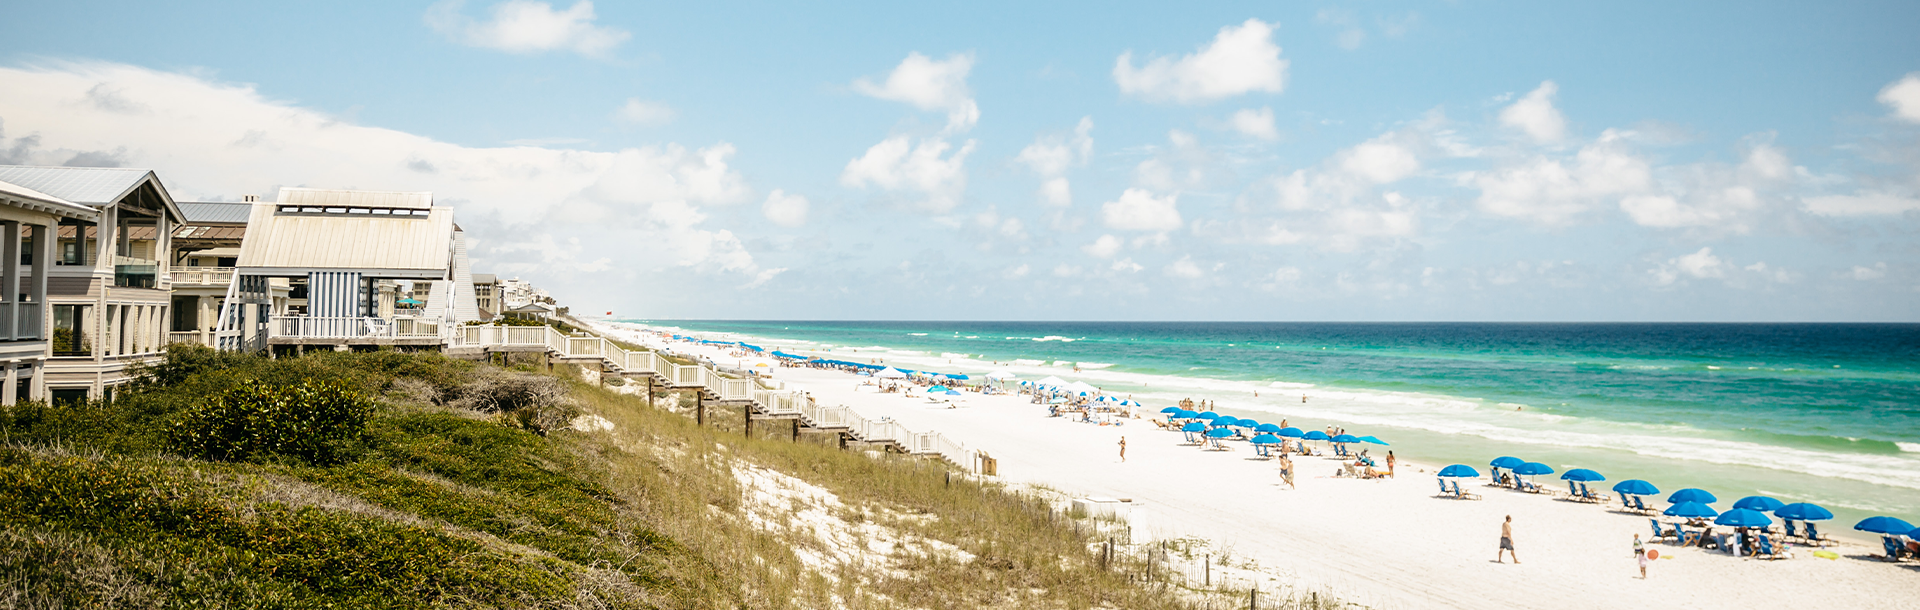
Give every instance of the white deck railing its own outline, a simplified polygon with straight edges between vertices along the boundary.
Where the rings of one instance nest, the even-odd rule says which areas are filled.
[[[416,318],[335,317],[309,316],[273,316],[272,321],[272,337],[278,338],[323,339],[404,338],[442,338],[445,325],[439,320]]]
[[[862,442],[896,444],[912,454],[936,455],[969,469],[975,468],[974,452],[938,433],[913,433],[896,422],[869,420],[845,406],[822,407],[815,405],[803,392],[760,388],[754,380],[730,378],[706,366],[675,364],[655,352],[625,349],[603,338],[590,336],[569,336],[549,326],[529,327],[465,326],[450,334],[450,343],[467,347],[512,347],[541,349],[565,359],[596,359],[613,372],[631,375],[656,375],[665,379],[671,388],[701,388],[709,395],[722,400],[749,402],[760,414],[768,416],[794,416],[810,427],[843,430]]]
[[[231,283],[233,276],[234,268],[228,267],[207,267],[190,266],[186,267],[171,267],[170,272],[174,286],[225,286]]]

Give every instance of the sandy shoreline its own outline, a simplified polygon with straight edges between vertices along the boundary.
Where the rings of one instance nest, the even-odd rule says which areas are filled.
[[[1830,546],[1840,560],[1815,559],[1807,547],[1793,546],[1794,558],[1773,561],[1737,558],[1719,552],[1648,543],[1674,559],[1654,562],[1648,580],[1640,580],[1631,547],[1634,534],[1650,535],[1649,519],[1596,506],[1483,486],[1484,479],[1463,481],[1463,487],[1485,497],[1478,502],[1436,498],[1435,464],[1422,463],[1417,446],[1394,445],[1401,462],[1397,480],[1366,481],[1331,477],[1339,462],[1318,457],[1298,458],[1297,490],[1280,483],[1274,462],[1257,460],[1243,442],[1230,452],[1200,451],[1142,418],[1120,426],[1096,426],[1051,417],[1026,397],[965,394],[954,407],[899,395],[855,391],[864,377],[817,369],[775,368],[773,378],[808,391],[822,404],[849,406],[868,418],[891,417],[914,431],[935,431],[998,458],[1002,479],[1038,484],[1080,495],[1132,498],[1135,539],[1199,537],[1294,580],[1298,586],[1326,589],[1370,607],[1547,608],[1694,607],[1735,609],[1777,607],[1898,608],[1920,598],[1920,576],[1913,567],[1890,565],[1873,558],[1881,549],[1846,543]],[[1512,514],[1520,564],[1494,562],[1501,518]],[[594,324],[616,338],[658,346],[662,343],[622,325]],[[729,363],[733,359],[715,347],[676,343],[665,347]],[[1119,460],[1117,442],[1127,438],[1127,461]],[[1821,524],[1831,532],[1851,525],[1835,521]],[[1563,488],[1565,483],[1545,476],[1539,481]],[[1309,430],[1326,422],[1294,421]]]

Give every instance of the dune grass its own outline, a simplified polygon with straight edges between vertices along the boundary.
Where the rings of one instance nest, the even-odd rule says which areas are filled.
[[[1183,593],[1135,581],[1138,566],[1101,565],[1093,541],[1042,500],[951,472],[943,462],[791,442],[784,422],[756,422],[756,438],[745,438],[737,411],[711,410],[709,426],[562,371],[506,370],[425,353],[324,353],[275,360],[179,346],[115,402],[65,406],[22,404],[0,412],[0,607],[709,608],[1191,608]],[[291,385],[328,382],[375,399],[376,407],[327,461],[265,450],[225,462],[182,457],[175,428],[211,398],[246,384]],[[824,545],[805,528],[755,526],[739,476],[748,464],[786,474],[839,497],[833,525],[952,545],[953,553],[855,551],[862,560],[810,565],[795,551]],[[557,390],[538,404],[475,399],[475,392],[507,392],[524,385]],[[583,432],[552,423],[590,414],[612,423],[611,429]]]

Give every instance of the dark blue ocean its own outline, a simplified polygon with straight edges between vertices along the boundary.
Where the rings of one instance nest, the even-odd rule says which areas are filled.
[[[1484,464],[1495,456],[1510,454],[1564,468],[1598,469],[1612,480],[1643,477],[1666,489],[1700,485],[1721,496],[1723,510],[1736,498],[1755,493],[1826,504],[1844,518],[1878,513],[1920,518],[1920,324],[1653,324],[929,322],[635,321],[720,338],[749,339],[787,348],[882,359],[911,368],[976,373],[1007,366],[1029,380],[1053,374],[1145,400],[1156,409],[1185,396],[1215,400],[1226,413],[1311,426],[1334,424],[1394,441],[1393,449],[1415,461]]]

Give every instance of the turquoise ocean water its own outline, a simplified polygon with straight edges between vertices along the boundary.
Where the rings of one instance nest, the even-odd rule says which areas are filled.
[[[1494,456],[1513,455],[1564,469],[1590,467],[1615,480],[1645,478],[1666,491],[1699,486],[1719,495],[1721,511],[1741,496],[1758,494],[1823,504],[1840,516],[1827,530],[1840,531],[1872,513],[1920,519],[1920,324],[1601,324],[1353,323],[885,322],[667,321],[630,320],[721,339],[741,339],[799,351],[828,349],[846,359],[882,359],[909,368],[976,374],[1009,362],[1146,400],[1155,410],[1183,397],[1215,400],[1223,412],[1312,429],[1330,424],[1388,439],[1402,456],[1424,463],[1469,463],[1481,469]]]

